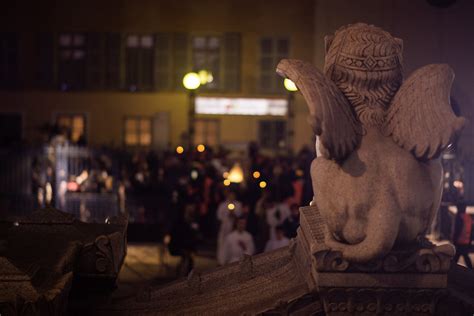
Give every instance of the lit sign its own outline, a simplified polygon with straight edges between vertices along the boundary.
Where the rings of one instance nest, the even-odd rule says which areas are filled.
[[[212,97],[196,97],[195,104],[197,114],[212,114],[235,115],[263,115],[284,116],[287,114],[288,102],[286,99],[275,99],[253,98],[234,98]]]

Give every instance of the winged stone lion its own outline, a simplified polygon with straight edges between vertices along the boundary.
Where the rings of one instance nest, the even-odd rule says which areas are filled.
[[[420,68],[403,81],[402,70],[402,40],[393,37],[387,32],[375,26],[360,23],[343,27],[333,35],[325,38],[326,55],[323,73],[311,64],[298,60],[284,59],[277,65],[277,73],[292,80],[304,96],[310,111],[310,123],[317,138],[316,144],[318,156],[312,163],[311,172],[314,194],[313,200],[323,216],[330,232],[326,238],[326,244],[334,250],[341,251],[344,258],[353,262],[367,262],[383,256],[394,248],[412,244],[425,235],[438,208],[441,200],[443,171],[439,157],[441,153],[458,135],[464,124],[464,118],[455,116],[450,105],[450,91],[454,73],[449,66],[442,64],[431,64]]]

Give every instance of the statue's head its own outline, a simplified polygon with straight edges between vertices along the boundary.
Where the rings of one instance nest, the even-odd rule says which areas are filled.
[[[334,35],[325,37],[326,55],[324,71],[340,89],[355,108],[361,120],[370,123],[379,123],[383,118],[384,112],[391,100],[402,83],[402,40],[393,37],[387,32],[375,26],[360,23],[340,28]]]

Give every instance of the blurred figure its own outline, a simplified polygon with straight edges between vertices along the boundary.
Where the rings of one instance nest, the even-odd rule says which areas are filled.
[[[185,208],[184,213],[179,216],[172,229],[170,235],[171,239],[168,246],[170,254],[174,256],[180,256],[181,260],[177,268],[177,276],[180,277],[187,275],[193,269],[194,265],[192,254],[195,252],[198,239],[198,227],[194,220],[195,210],[193,204],[188,204]]]
[[[267,243],[265,248],[265,252],[274,250],[283,247],[287,246],[289,244],[289,240],[285,235],[283,226],[280,225],[275,228],[275,239],[270,239]]]
[[[288,238],[295,238],[297,234],[297,230],[300,224],[299,216],[300,216],[299,208],[297,204],[292,204],[290,208],[290,217],[286,218],[282,225],[285,235]]]
[[[264,190],[260,198],[257,202],[255,208],[255,214],[257,222],[257,231],[255,237],[255,241],[257,252],[261,252],[264,251],[265,245],[269,238],[269,227],[267,223],[266,216],[266,210],[271,207],[271,192],[270,190]]]
[[[222,255],[222,261],[218,261],[222,265],[238,261],[244,254],[251,255],[255,254],[255,248],[254,244],[253,239],[250,233],[245,230],[247,223],[246,219],[244,217],[240,217],[235,219],[235,229],[229,234],[225,237],[223,250]]]
[[[235,192],[231,191],[227,191],[226,198],[224,201],[219,204],[217,211],[217,219],[219,220],[220,224],[217,243],[217,259],[219,263],[224,262],[224,244],[226,236],[232,232],[233,226],[235,219],[242,215],[242,206],[241,202],[237,201]]]
[[[275,203],[269,203],[269,207],[266,211],[266,215],[267,223],[270,229],[270,240],[276,239],[276,227],[282,224],[290,215],[290,209],[286,203],[279,201],[281,202]]]
[[[471,245],[471,238],[472,226],[473,222],[471,216],[466,213],[466,206],[464,202],[457,203],[457,213],[455,219],[455,223],[453,241],[456,248],[456,254],[454,258],[454,262],[458,262],[460,256],[462,256],[464,260],[467,267],[472,269],[472,263],[469,257],[469,253]]]

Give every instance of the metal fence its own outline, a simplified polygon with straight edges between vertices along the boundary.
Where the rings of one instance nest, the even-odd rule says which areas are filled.
[[[13,148],[0,148],[0,217],[19,215],[25,215],[51,202],[57,208],[75,214],[78,218],[88,221],[102,221],[106,218],[118,214],[119,210],[119,203],[117,195],[117,182],[119,178],[119,161],[112,150],[105,150],[76,146],[43,146],[45,147]],[[67,192],[67,184],[71,177],[79,175],[83,170],[101,170],[104,166],[114,179],[112,191],[107,193],[101,192]]]

